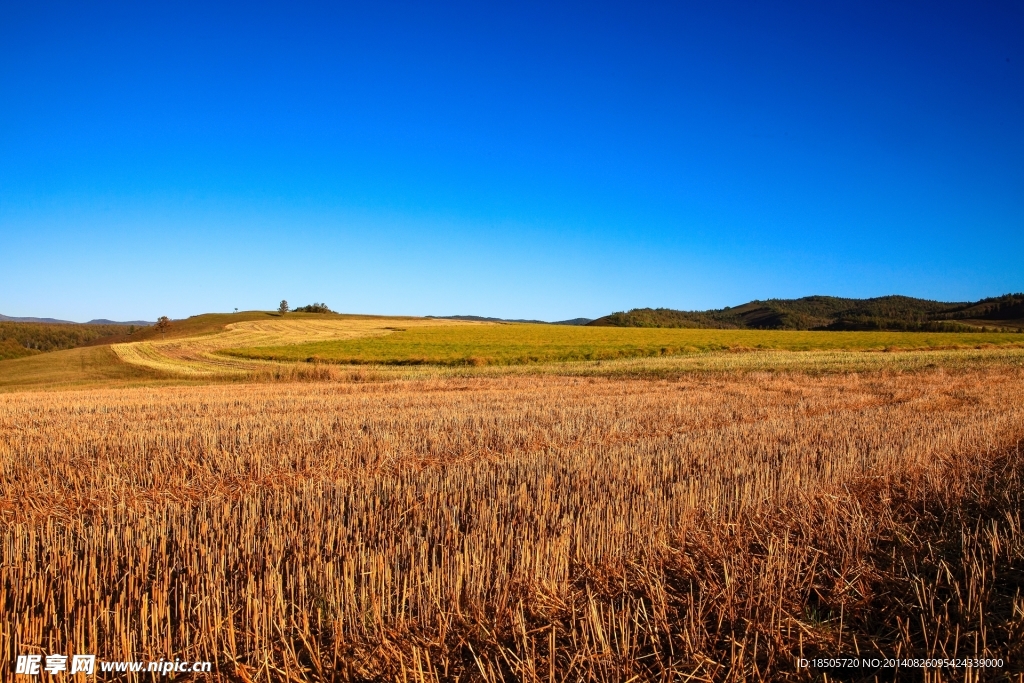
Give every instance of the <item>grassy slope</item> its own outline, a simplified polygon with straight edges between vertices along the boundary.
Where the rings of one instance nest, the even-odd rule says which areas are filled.
[[[587,327],[525,325],[442,327],[409,329],[381,337],[225,350],[223,354],[246,358],[287,361],[315,360],[339,363],[475,365],[610,359],[660,356],[730,349],[776,349],[793,351],[846,349],[855,350],[970,348],[982,345],[1024,346],[1024,336],[1014,333],[986,333],[835,332]]]
[[[108,346],[92,346],[40,354],[20,359],[0,361],[0,391],[13,391],[38,388],[79,387],[122,382],[150,381],[160,379],[161,374],[122,362]]]

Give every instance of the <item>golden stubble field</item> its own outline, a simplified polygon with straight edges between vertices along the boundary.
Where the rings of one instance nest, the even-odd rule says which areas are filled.
[[[1000,367],[811,375],[798,372],[696,373],[671,380],[556,376],[454,377],[369,383],[333,381],[0,394],[0,611],[5,615],[0,647],[11,662],[16,653],[93,653],[107,659],[213,660],[216,680],[447,680],[526,681],[811,680],[821,675],[796,668],[797,657],[867,654],[901,657],[1002,657],[1002,670],[861,671],[867,680],[1015,680],[1024,667],[1024,534],[1021,527],[1024,370]]]

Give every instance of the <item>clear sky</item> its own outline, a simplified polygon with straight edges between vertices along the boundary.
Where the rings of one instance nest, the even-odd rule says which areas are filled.
[[[0,314],[81,320],[153,318],[323,301],[338,311],[395,314],[470,314],[555,320],[647,306],[700,309],[764,298],[823,294],[862,297],[894,293],[964,301],[1024,289],[1024,2],[852,2],[534,3],[338,3],[0,2]]]

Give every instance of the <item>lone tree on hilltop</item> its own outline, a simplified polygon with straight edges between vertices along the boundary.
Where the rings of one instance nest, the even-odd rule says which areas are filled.
[[[165,338],[165,334],[170,325],[170,319],[166,316],[162,316],[158,318],[155,326],[156,330],[160,332]]]
[[[287,300],[282,300],[278,308],[278,312],[282,315],[286,314],[289,310],[289,306]]]

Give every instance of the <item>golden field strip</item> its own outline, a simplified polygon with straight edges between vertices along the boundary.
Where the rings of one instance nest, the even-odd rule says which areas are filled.
[[[257,344],[237,344],[221,348],[217,355],[223,358],[294,362],[320,362],[347,364],[509,365],[554,362],[573,362],[687,355],[728,350],[833,351],[864,351],[950,349],[1000,346],[1024,348],[1024,334],[1013,332],[969,333],[889,332],[854,332],[593,327],[537,324],[413,325],[394,323],[387,334],[341,336],[301,341],[275,342],[262,340]]]
[[[212,660],[215,680],[578,681],[810,681],[822,675],[796,666],[799,656],[996,657],[1002,668],[862,671],[865,680],[1014,680],[1024,671],[1024,486],[1024,353],[1018,348],[891,353],[758,351],[534,366],[527,375],[514,367],[376,368],[267,364],[281,381],[0,393],[0,610],[6,616],[0,646],[4,653],[93,653],[107,660]],[[209,352],[155,346],[163,356],[206,363]]]

